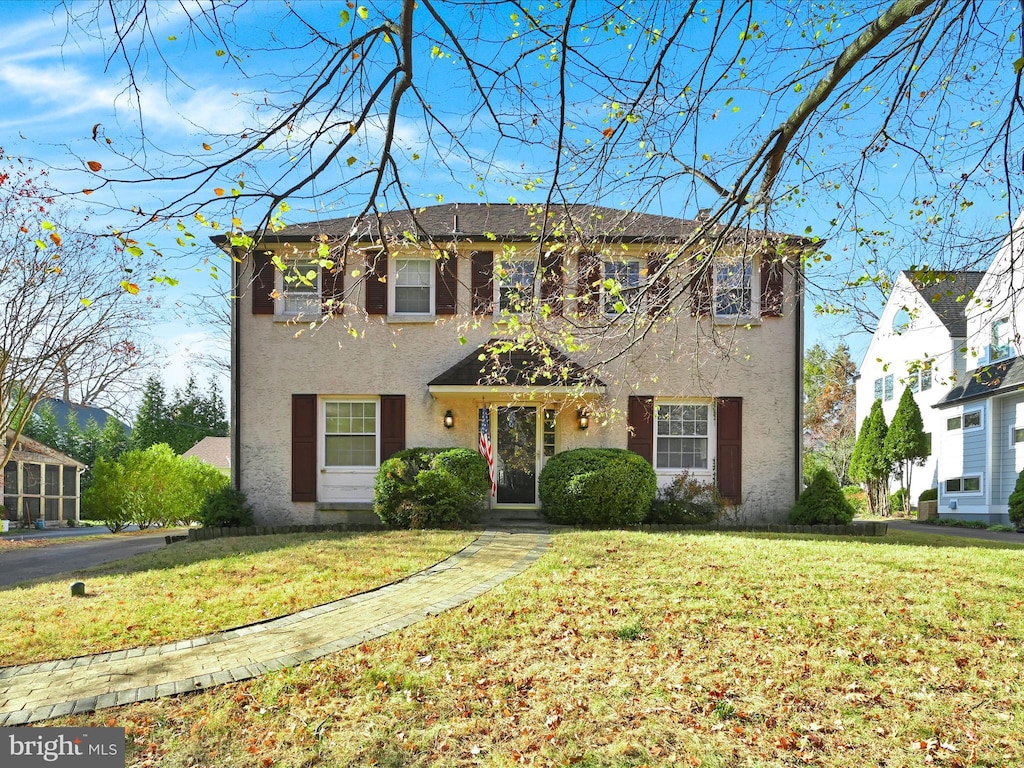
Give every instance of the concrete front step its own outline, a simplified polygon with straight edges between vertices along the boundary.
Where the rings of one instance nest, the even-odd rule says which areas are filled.
[[[499,509],[495,510],[489,510],[481,515],[479,522],[482,524],[493,523],[516,522],[523,522],[542,523],[546,522],[539,510],[533,509]]]

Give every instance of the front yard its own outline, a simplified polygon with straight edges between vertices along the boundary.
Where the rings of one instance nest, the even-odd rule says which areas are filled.
[[[814,536],[591,532],[556,534],[550,551],[530,570],[463,607],[358,648],[275,674],[191,696],[160,700],[51,723],[127,726],[130,766],[341,766],[346,765],[825,766],[1021,765],[1024,757],[1020,736],[1024,723],[1024,589],[1020,587],[1021,548],[919,534],[892,534],[884,539],[846,540]],[[170,586],[168,622],[192,626],[195,592],[176,567],[159,574]],[[283,543],[274,552],[285,570],[268,579],[265,562],[254,554],[230,581],[243,581],[251,570],[254,595],[302,560]],[[136,596],[125,592],[119,599],[139,605]]]

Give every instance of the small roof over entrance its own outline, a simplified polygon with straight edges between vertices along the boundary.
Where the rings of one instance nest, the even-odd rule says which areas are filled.
[[[508,349],[508,342],[492,341],[481,346],[428,383],[428,390],[432,395],[500,392],[521,393],[525,390],[537,390],[547,393],[569,393],[599,395],[605,392],[605,383],[558,351],[550,350],[543,354],[534,350]]]

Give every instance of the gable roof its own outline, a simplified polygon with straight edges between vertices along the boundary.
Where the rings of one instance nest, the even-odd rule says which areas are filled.
[[[428,383],[428,388],[447,387],[565,387],[578,386],[601,388],[605,386],[601,381],[574,362],[555,350],[548,351],[549,360],[545,360],[539,353],[521,349],[501,350],[502,341],[493,341],[482,345],[444,372]]]
[[[183,453],[183,457],[194,457],[205,463],[218,467],[230,468],[231,437],[208,436],[203,438],[191,448]]]
[[[941,408],[951,405],[979,399],[1024,388],[1024,357],[1015,357],[980,367],[968,373],[964,382],[951,390],[935,407]]]
[[[966,309],[985,272],[979,271],[938,272],[917,270],[913,271],[904,270],[903,273],[945,326],[951,337],[964,338],[967,334]]]
[[[87,468],[85,464],[32,438],[22,435],[17,438],[11,460],[19,462],[56,464],[77,467],[82,469]],[[14,440],[14,430],[8,430],[6,438],[8,442]]]
[[[267,232],[262,239],[266,242],[307,242],[324,233],[340,236],[351,232],[355,242],[379,242],[381,231],[387,237],[401,237],[406,232],[422,238],[448,241],[454,238],[471,241],[525,241],[537,238],[541,230],[543,206],[530,204],[448,203],[439,205],[367,215],[363,218],[345,217],[289,225],[275,233]],[[557,240],[569,239],[561,233],[567,230],[585,241],[640,242],[673,242],[686,238],[703,224],[694,220],[629,211],[594,205],[569,204],[551,207],[548,213],[546,238]],[[812,246],[811,241],[804,238],[757,230],[748,230],[752,235],[788,241],[804,247]],[[221,245],[226,241],[225,235],[212,238]],[[747,230],[736,229],[741,234]]]

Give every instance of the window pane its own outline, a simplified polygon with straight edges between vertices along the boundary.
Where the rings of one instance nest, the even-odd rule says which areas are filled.
[[[707,469],[708,463],[708,405],[697,405],[666,404],[657,406],[656,429],[657,436],[656,447],[656,467],[664,469],[679,469],[690,468]]]
[[[376,441],[375,436],[330,436],[325,437],[325,465],[330,466],[376,466]]]
[[[603,266],[604,270],[604,280],[617,283],[618,293],[615,289],[601,288],[605,295],[604,310],[605,314],[616,314],[620,311],[615,306],[621,302],[625,308],[621,311],[635,311],[636,297],[640,281],[640,264],[636,261],[628,262],[605,262]]]
[[[535,263],[531,260],[517,260],[508,262],[505,266],[505,273],[499,276],[499,305],[501,310],[514,312],[518,311],[528,304],[532,299],[535,275]]]
[[[893,399],[894,391],[894,376],[891,374],[886,376],[884,381],[885,389],[884,397],[885,401],[890,401]]]
[[[972,412],[963,413],[963,424],[964,428],[979,427],[981,424],[981,411],[974,411]]]
[[[45,488],[44,493],[48,496],[59,496],[60,472],[60,467],[56,465],[46,464],[44,470],[44,478]]]
[[[75,467],[67,466],[63,468],[63,480],[62,495],[66,497],[72,497],[76,496],[76,480],[77,470]]]
[[[288,314],[296,314],[320,311],[319,288],[319,265],[311,262],[298,262],[289,265],[289,269],[282,277],[283,311]]]
[[[947,419],[947,430],[951,430],[949,431],[960,429],[961,425],[961,418],[958,416]]]
[[[692,468],[707,469],[707,446],[708,440],[705,438],[659,437],[657,441],[657,467],[667,469],[687,469]]]
[[[925,367],[921,372],[921,391],[925,391],[931,388],[932,382],[932,372],[930,367]]]
[[[751,314],[752,298],[752,263],[748,258],[731,262],[716,263],[714,277],[715,299],[715,314],[723,316],[746,315]]]
[[[395,313],[406,313],[429,314],[431,310],[430,301],[430,289],[433,266],[432,261],[421,259],[397,259],[395,263]]]
[[[1024,442],[1024,428],[1014,428],[1012,431],[1012,441],[1014,444]]]
[[[919,381],[918,372],[913,372],[915,373],[910,374],[909,378],[907,382],[909,388],[912,393],[917,393],[919,388]]]
[[[980,491],[980,477],[965,477],[963,480],[963,490],[966,492],[975,492]]]
[[[958,477],[957,479],[950,479],[945,482],[946,490],[948,492],[960,492],[961,488],[961,481]]]
[[[883,395],[883,385],[882,378],[877,378],[874,382],[874,399],[881,399]]]

